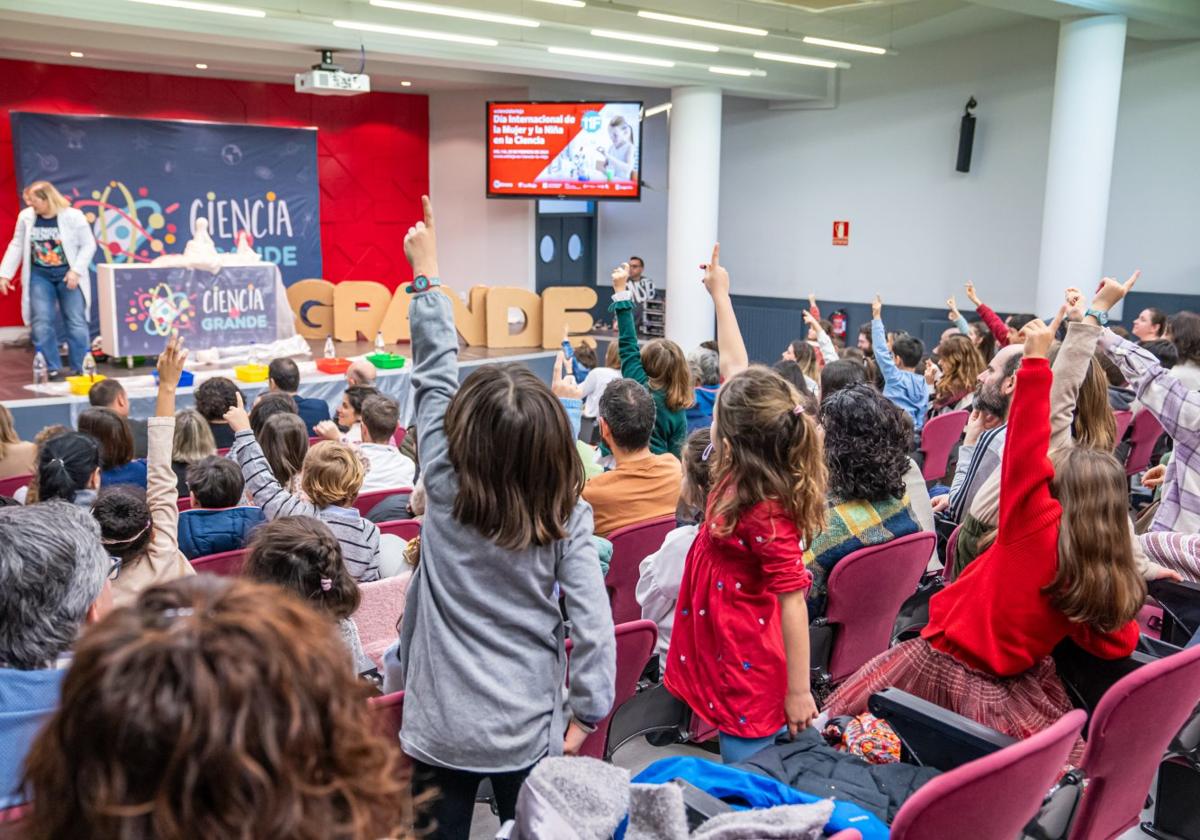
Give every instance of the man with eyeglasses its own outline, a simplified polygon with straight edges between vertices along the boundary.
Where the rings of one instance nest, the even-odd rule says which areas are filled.
[[[22,763],[39,726],[57,706],[62,679],[69,664],[71,648],[83,625],[94,622],[112,606],[108,581],[119,573],[119,562],[110,557],[101,544],[99,526],[84,508],[53,500],[25,507],[0,507],[0,808],[10,807],[23,801],[18,789]]]

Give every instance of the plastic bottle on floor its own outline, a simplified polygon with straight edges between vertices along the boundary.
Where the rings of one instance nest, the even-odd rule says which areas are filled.
[[[48,380],[48,366],[44,356],[40,351],[36,351],[33,363],[33,384],[37,385],[46,384]]]

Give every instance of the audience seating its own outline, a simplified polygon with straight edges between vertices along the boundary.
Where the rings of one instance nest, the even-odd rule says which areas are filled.
[[[198,573],[205,573],[226,576],[240,576],[248,552],[245,548],[232,551],[215,554],[197,558],[191,561],[192,568]]]
[[[409,541],[420,536],[421,524],[420,520],[412,519],[408,520],[395,520],[377,524],[377,526],[381,534],[388,534],[396,536],[407,541]]]
[[[20,475],[4,479],[0,479],[0,496],[11,497],[22,487],[28,486],[33,479],[33,475]]]
[[[390,737],[398,737],[403,721],[404,690],[385,695],[372,697],[368,701],[376,715],[376,720],[382,733]]]
[[[1156,443],[1163,432],[1163,428],[1155,416],[1151,412],[1143,410],[1133,419],[1130,436],[1130,448],[1125,464],[1127,476],[1132,476],[1147,469]]]
[[[364,651],[377,667],[381,666],[383,654],[398,636],[398,621],[403,613],[410,575],[403,575],[359,584],[360,603],[352,618],[357,628]]]
[[[921,532],[855,551],[838,562],[829,576],[826,615],[813,622],[812,667],[822,669],[822,678],[834,685],[849,676],[870,659],[887,649],[900,607],[916,590],[936,542],[934,532]],[[832,630],[832,639],[827,638],[819,652],[816,640],[824,626]]]
[[[1070,827],[1069,840],[1090,840],[1094,838],[1114,838],[1137,823],[1160,762],[1172,739],[1192,714],[1200,698],[1200,648],[1192,648],[1144,665],[1120,680],[1105,693],[1091,717],[1088,727],[1088,741],[1080,766],[1086,781]]]
[[[616,667],[615,690],[613,706],[607,716],[597,724],[596,731],[587,738],[579,754],[585,756],[608,760],[615,749],[609,750],[609,728],[614,715],[622,705],[634,695],[638,680],[651,656],[657,640],[657,626],[653,621],[639,619],[634,621],[617,625],[615,629],[616,643]],[[569,658],[573,645],[569,638],[565,646]]]
[[[636,589],[641,561],[660,549],[667,534],[676,527],[676,518],[672,515],[630,525],[616,530],[608,536],[613,546],[613,554],[605,582],[613,615],[614,625],[639,620],[642,615],[641,607],[636,600]]]
[[[408,487],[404,488],[385,489],[366,493],[361,493],[352,505],[364,518],[378,504],[389,497],[398,494],[411,494],[412,488]]]
[[[398,426],[393,436],[394,445],[398,448],[400,448],[406,436],[406,429]]]
[[[1113,412],[1116,426],[1115,442],[1119,444],[1124,438],[1133,420],[1133,412],[1128,410],[1119,410]]]
[[[959,442],[970,415],[969,411],[959,410],[945,413],[926,421],[921,434],[920,450],[924,457],[922,469],[922,475],[926,481],[938,480],[944,477],[947,471],[949,457],[954,448]]]
[[[970,838],[974,840],[1014,840],[1037,812],[1046,793],[1057,780],[1086,719],[1084,711],[1072,710],[1055,724],[1037,734],[947,772],[923,785],[901,807],[891,825],[890,840],[928,840],[932,838]]]

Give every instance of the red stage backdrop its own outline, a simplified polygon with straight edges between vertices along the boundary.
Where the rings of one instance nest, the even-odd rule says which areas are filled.
[[[378,93],[349,97],[331,97],[297,94],[287,85],[101,70],[80,67],[0,60],[0,77],[23,80],[20,85],[0,86],[0,248],[7,244],[21,206],[15,172],[9,110],[64,113],[316,127],[324,278],[336,282],[349,279],[379,281],[392,288],[411,278],[400,244],[407,227],[420,214],[420,195],[428,190],[428,100],[423,95]],[[0,327],[20,324],[19,294],[0,296]]]

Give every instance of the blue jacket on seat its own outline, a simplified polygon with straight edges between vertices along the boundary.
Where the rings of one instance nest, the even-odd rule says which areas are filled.
[[[189,560],[210,555],[244,548],[249,541],[252,531],[265,520],[261,508],[249,506],[241,506],[224,509],[193,509],[179,513],[178,524],[178,541],[180,549]]]

